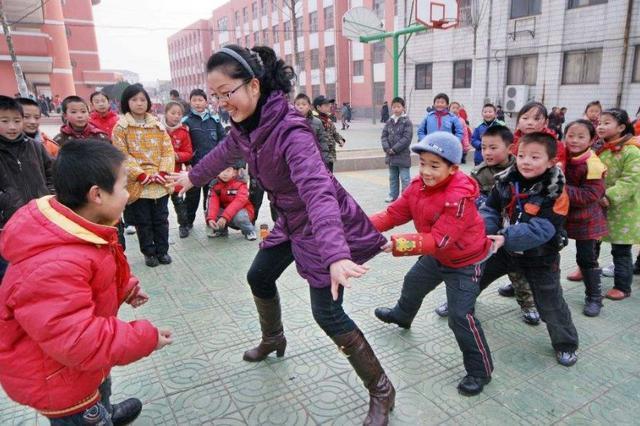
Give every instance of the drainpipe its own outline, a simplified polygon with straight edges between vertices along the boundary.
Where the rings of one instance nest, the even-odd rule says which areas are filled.
[[[489,6],[488,21],[488,27],[487,48],[486,59],[485,82],[484,98],[486,99],[488,97],[490,70],[491,43],[492,18],[493,0],[490,0]],[[496,100],[491,100],[494,102]]]
[[[619,80],[617,93],[616,98],[616,107],[619,108],[621,107],[624,82],[625,74],[626,72],[627,56],[629,44],[630,29],[632,16],[633,6],[633,0],[627,0],[627,12],[625,28],[623,45],[622,62],[621,72]]]

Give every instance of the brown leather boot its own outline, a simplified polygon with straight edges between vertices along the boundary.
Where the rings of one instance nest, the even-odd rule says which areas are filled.
[[[277,358],[284,356],[287,342],[285,337],[281,320],[281,310],[279,296],[277,293],[273,299],[262,299],[254,296],[254,300],[258,312],[262,334],[262,340],[258,346],[245,352],[243,356],[244,360],[250,362],[256,362],[264,360],[270,353],[276,351]]]
[[[347,357],[350,363],[368,390],[370,397],[369,410],[363,424],[369,426],[384,426],[388,425],[388,419],[390,411],[394,410],[395,398],[395,389],[383,369],[369,344],[362,333],[358,328],[348,333],[336,336],[332,338],[339,348]]]

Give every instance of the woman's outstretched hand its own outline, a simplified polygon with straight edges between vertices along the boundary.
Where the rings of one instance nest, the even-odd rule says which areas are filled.
[[[190,180],[187,171],[183,171],[176,173],[171,173],[166,176],[166,180],[170,183],[175,186],[181,186],[182,188],[179,193],[180,196],[184,195],[187,191],[194,187],[193,183]]]
[[[370,268],[364,265],[359,265],[347,259],[343,259],[335,262],[330,265],[331,289],[332,296],[334,301],[338,300],[339,292],[339,286],[341,285],[346,288],[350,288],[349,279],[352,278],[358,278],[365,274]]]

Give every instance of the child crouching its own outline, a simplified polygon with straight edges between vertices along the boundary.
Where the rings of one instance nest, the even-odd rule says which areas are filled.
[[[125,322],[117,318],[119,306],[126,302],[137,308],[149,299],[130,272],[127,260],[117,240],[117,231],[113,225],[119,220],[128,198],[125,156],[115,148],[98,140],[68,142],[60,151],[54,172],[55,197],[47,196],[32,201],[18,211],[6,225],[0,239],[1,254],[11,262],[0,290],[0,376],[0,383],[10,398],[17,402],[34,408],[50,419],[51,425],[86,424],[124,424],[133,421],[140,413],[143,405],[136,398],[112,405],[109,400],[111,383],[109,376],[112,367],[132,363],[171,343],[171,332],[157,329],[147,320]]]

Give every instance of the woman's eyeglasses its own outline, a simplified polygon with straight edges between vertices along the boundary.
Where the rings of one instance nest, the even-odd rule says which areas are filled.
[[[251,79],[247,79],[235,88],[225,93],[219,95],[213,94],[212,95],[213,100],[217,102],[224,101],[224,102],[228,102],[231,98],[231,96],[235,93],[242,87],[251,81]]]

